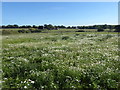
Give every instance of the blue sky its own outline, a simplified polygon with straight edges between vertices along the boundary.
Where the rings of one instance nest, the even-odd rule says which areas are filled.
[[[24,25],[42,25],[46,24],[61,25],[67,25],[65,26],[72,25],[86,25],[103,24],[118,24],[118,3],[116,2],[33,2],[3,2],[2,5],[2,17],[3,25],[13,24]]]

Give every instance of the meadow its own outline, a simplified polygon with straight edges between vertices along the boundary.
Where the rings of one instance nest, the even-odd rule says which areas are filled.
[[[52,30],[42,29],[28,28],[9,28],[7,29],[0,29],[0,33],[2,33],[2,35],[8,35],[13,34],[11,35],[15,34],[26,33],[67,33],[72,32],[70,33],[81,32],[87,32],[83,34],[87,34],[86,33],[88,34],[90,32],[91,33],[92,32],[96,32],[97,33],[98,32],[97,29],[66,29]],[[114,31],[116,30],[114,29],[111,30],[111,31],[108,29],[104,29],[104,32],[102,33],[107,32],[111,32],[116,33]]]
[[[2,36],[2,79],[2,88],[20,88],[45,89],[49,89],[56,88],[62,90],[60,89],[69,88],[96,88],[101,89],[116,88],[120,88],[120,72],[119,74],[120,67],[118,42],[119,36],[118,38],[118,33],[110,32],[65,32],[67,33],[52,31],[51,33],[47,32],[41,33],[29,33],[5,35]]]

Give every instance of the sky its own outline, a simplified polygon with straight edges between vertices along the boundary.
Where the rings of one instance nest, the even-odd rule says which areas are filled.
[[[42,25],[47,24],[60,25],[64,25],[68,26],[70,25],[74,26],[79,25],[86,25],[111,24],[118,24],[118,3],[116,2],[3,2],[2,5],[2,24],[5,25],[11,24],[26,25]]]
[[[2,0],[2,2],[118,2],[120,0]]]

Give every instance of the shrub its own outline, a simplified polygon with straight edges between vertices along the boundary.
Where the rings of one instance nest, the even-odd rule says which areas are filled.
[[[98,28],[97,32],[98,31],[99,32],[103,32],[105,30],[102,28]]]
[[[32,28],[28,30],[32,33],[37,33],[42,31],[40,29],[36,29]]]
[[[113,32],[120,32],[120,25],[116,25],[118,26],[115,26],[115,31]]]
[[[23,28],[22,30],[18,30],[19,33],[25,33],[26,32]]]
[[[77,30],[79,31],[75,31],[78,32],[86,32],[83,30]]]
[[[11,30],[7,29],[9,30],[2,30],[2,35],[6,35],[13,34],[17,34],[18,33],[17,30]]]
[[[69,39],[69,36],[64,36],[63,35],[62,40],[66,40]]]

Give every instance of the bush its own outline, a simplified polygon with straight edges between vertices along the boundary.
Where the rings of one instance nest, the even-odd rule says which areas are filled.
[[[18,30],[19,33],[25,33],[26,32],[23,28],[22,30]]]
[[[105,30],[102,28],[98,28],[97,32],[98,31],[99,32],[103,32]]]
[[[69,39],[69,36],[64,36],[63,35],[62,40],[66,40]]]
[[[32,33],[38,33],[42,31],[40,29],[36,29],[32,28],[28,30]]]
[[[83,30],[77,30],[79,31],[75,31],[78,32],[86,32]]]
[[[116,25],[118,26],[115,26],[115,31],[113,32],[120,32],[120,25]]]
[[[9,30],[2,30],[2,35],[6,35],[13,34],[18,34],[17,30],[11,30],[7,29]]]

